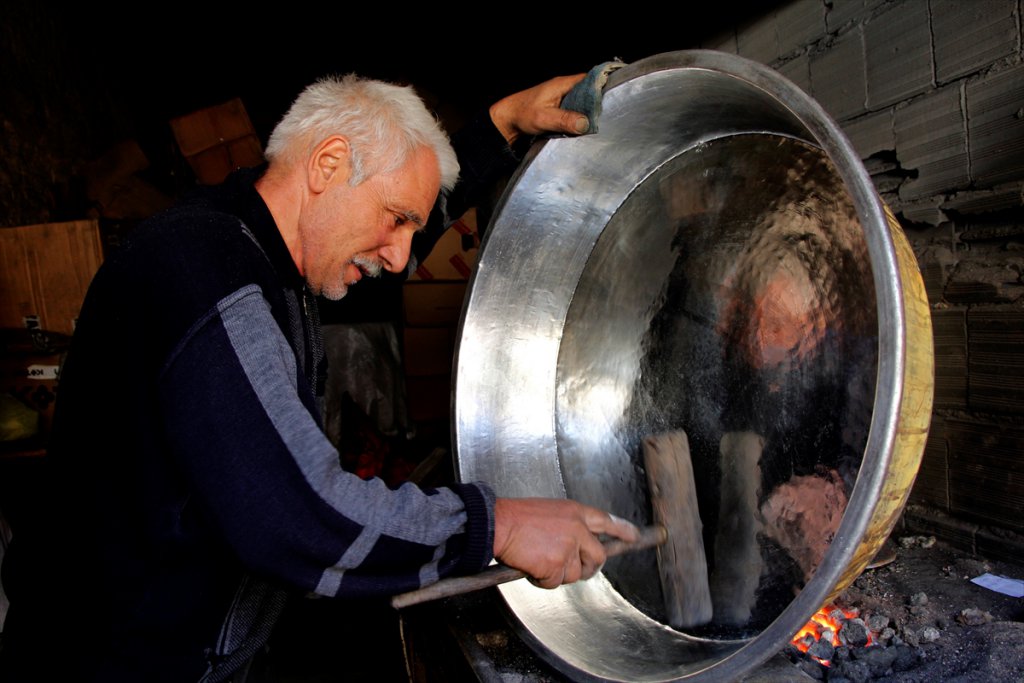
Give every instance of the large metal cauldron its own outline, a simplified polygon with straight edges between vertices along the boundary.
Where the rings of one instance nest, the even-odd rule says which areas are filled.
[[[491,482],[502,496],[572,497],[645,525],[652,520],[640,444],[645,437],[682,430],[689,436],[714,604],[713,621],[683,632],[667,627],[653,551],[617,558],[592,580],[548,592],[519,581],[501,588],[526,640],[548,661],[574,679],[627,681],[734,680],[781,649],[796,630],[865,568],[893,528],[918,468],[930,418],[933,367],[929,314],[916,262],[898,225],[878,198],[855,152],[820,106],[774,71],[735,56],[705,50],[657,55],[614,72],[605,93],[599,134],[538,143],[511,183],[489,229],[463,314],[455,377],[454,432],[460,477]]]

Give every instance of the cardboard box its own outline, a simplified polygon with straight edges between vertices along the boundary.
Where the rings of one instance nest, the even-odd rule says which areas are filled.
[[[193,170],[199,183],[208,185],[221,183],[230,172],[238,168],[258,166],[264,162],[262,146],[241,100],[236,98],[222,104],[205,108],[171,120],[170,125],[181,152]]]
[[[0,229],[0,307],[0,328],[37,328],[71,335],[88,287],[102,260],[102,244],[98,221],[86,220]]]
[[[480,242],[476,227],[475,210],[470,210],[446,230],[423,263],[419,265],[410,281],[423,280],[468,280],[475,264]]]
[[[403,314],[405,325],[412,327],[456,327],[460,318],[467,286],[466,281],[409,281],[403,287]]]

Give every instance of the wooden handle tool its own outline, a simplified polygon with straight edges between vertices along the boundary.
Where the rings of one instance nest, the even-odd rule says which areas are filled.
[[[392,606],[397,609],[437,599],[463,594],[526,577],[525,573],[520,570],[500,564],[491,566],[474,575],[446,578],[428,586],[419,589],[394,596],[391,601]],[[654,547],[663,543],[667,537],[666,529],[659,525],[640,528],[637,540],[633,542],[628,542],[618,539],[611,539],[603,543],[606,554],[610,557]]]

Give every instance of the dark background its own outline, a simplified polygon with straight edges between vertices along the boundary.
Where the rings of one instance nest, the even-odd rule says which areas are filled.
[[[0,19],[0,226],[82,218],[89,209],[77,184],[87,165],[125,139],[137,141],[151,164],[145,179],[173,196],[187,183],[168,122],[171,118],[240,97],[262,143],[300,89],[320,76],[350,72],[414,85],[444,121],[455,128],[463,117],[503,96],[557,75],[586,71],[597,63],[616,58],[629,62],[662,52],[694,48],[777,6],[778,0],[682,4],[669,10],[632,7],[616,13],[576,17],[553,14],[554,7],[532,6],[529,14],[498,4],[500,23],[485,22],[479,14],[459,15],[460,30],[437,12],[404,12],[392,6],[370,7],[368,17],[356,21],[343,5],[326,10],[302,4],[272,6],[269,14],[260,17],[251,5],[229,10],[207,3],[147,5],[115,10],[84,2],[62,9],[27,0],[8,0]]]
[[[171,9],[145,20],[102,16],[86,5],[51,15],[65,32],[70,55],[98,81],[104,81],[127,110],[152,119],[167,118],[238,95],[243,98],[260,128],[268,128],[302,87],[323,74],[350,72],[418,85],[446,103],[464,107],[485,103],[554,75],[584,71],[596,63],[617,57],[629,62],[660,52],[695,47],[745,18],[757,16],[776,1],[688,3],[669,13],[648,8],[643,18],[623,16],[624,12],[582,20],[558,16],[506,17],[504,26],[492,26],[476,17],[459,17],[472,28],[460,30],[430,14],[404,15],[395,10],[355,23],[340,11],[291,17],[282,6],[273,8],[282,16],[259,17],[213,9]]]

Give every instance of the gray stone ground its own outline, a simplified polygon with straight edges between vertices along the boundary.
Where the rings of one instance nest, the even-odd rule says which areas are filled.
[[[994,561],[962,553],[926,537],[895,537],[896,559],[889,564],[865,571],[838,599],[844,608],[858,608],[861,618],[876,628],[874,638],[885,643],[867,648],[847,648],[827,670],[809,662],[800,662],[791,680],[824,680],[833,683],[855,682],[902,683],[986,683],[996,681],[1024,681],[1024,598],[1013,598],[973,584],[970,579],[987,572],[1024,580],[1024,558],[1018,563]],[[771,662],[771,671],[779,671],[781,656]],[[756,672],[748,680],[757,680]]]

